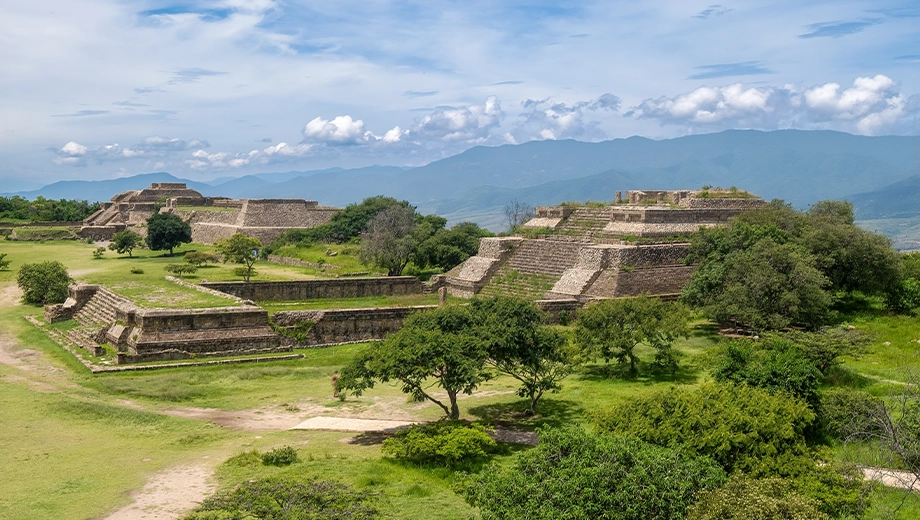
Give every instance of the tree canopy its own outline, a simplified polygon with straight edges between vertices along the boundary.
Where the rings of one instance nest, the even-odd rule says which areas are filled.
[[[98,202],[89,203],[85,200],[80,201],[64,199],[56,200],[47,199],[41,196],[31,201],[19,196],[0,197],[0,219],[13,219],[31,221],[56,221],[77,222],[85,219],[101,208]]]
[[[136,232],[128,230],[124,230],[116,233],[113,237],[111,242],[108,247],[109,250],[113,250],[120,254],[128,253],[130,258],[134,249],[144,244],[144,238]]]
[[[655,363],[675,371],[677,365],[676,356],[670,345],[677,337],[686,335],[689,316],[688,309],[681,304],[644,296],[639,297],[605,300],[587,306],[579,312],[575,330],[575,341],[582,355],[588,359],[604,358],[605,362],[615,358],[619,364],[628,366],[630,373],[636,374],[638,358],[634,349],[641,343],[646,343],[656,350]]]
[[[171,257],[174,249],[183,243],[188,243],[192,241],[191,228],[189,224],[176,215],[171,213],[154,213],[147,221],[147,232],[146,243],[149,249],[154,250],[168,250]]]
[[[228,261],[236,263],[243,264],[245,270],[242,270],[245,281],[249,281],[253,271],[253,266],[259,256],[262,245],[260,241],[256,238],[238,232],[229,238],[220,241],[216,243],[216,248],[221,254],[225,263]]]
[[[470,332],[474,324],[466,307],[450,305],[409,315],[400,330],[387,336],[385,340],[357,355],[341,372],[337,385],[344,390],[352,390],[358,395],[380,382],[398,381],[402,386],[402,391],[416,401],[428,400],[440,407],[449,418],[459,419],[457,396],[461,393],[470,394],[489,376],[484,368],[487,352],[476,336]],[[447,392],[447,403],[429,390],[433,385]]]
[[[44,262],[23,264],[18,272],[17,283],[23,292],[23,299],[24,303],[43,304],[60,303],[65,301],[67,297],[69,284],[73,281],[69,275],[66,268],[60,261],[45,261]]]
[[[403,270],[409,262],[418,243],[415,233],[416,229],[415,211],[411,207],[399,206],[391,206],[384,209],[368,222],[367,231],[361,234],[362,241],[360,255],[362,262],[386,269],[388,276],[396,276],[401,275]]]

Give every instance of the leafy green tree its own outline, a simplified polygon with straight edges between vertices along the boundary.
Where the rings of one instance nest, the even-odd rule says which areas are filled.
[[[11,264],[11,260],[6,260],[7,253],[0,253],[0,270],[4,270],[8,269],[9,265]]]
[[[816,411],[819,403],[819,382],[821,373],[812,362],[803,356],[779,337],[773,337],[756,342],[749,340],[736,340],[725,342],[712,373],[715,381],[749,385],[772,392],[784,392],[802,399],[808,403]]]
[[[697,269],[682,295],[683,301],[701,307],[706,316],[720,323],[736,322],[752,327],[756,330],[775,330],[794,324],[816,326],[828,318],[832,297],[825,289],[830,282],[815,266],[815,259],[798,246],[774,242],[769,236],[758,240],[749,247],[732,251],[717,261],[711,260],[719,255],[711,255]]]
[[[779,478],[753,479],[741,474],[736,474],[720,488],[701,491],[697,502],[687,509],[686,520],[830,520],[830,517],[819,510],[819,503],[796,492],[789,482]]]
[[[133,249],[140,246],[144,243],[144,238],[137,233],[129,230],[125,230],[116,233],[113,238],[107,249],[115,251],[119,254],[128,253],[130,258],[132,255]]]
[[[800,331],[794,330],[777,333],[769,333],[765,335],[766,343],[771,348],[795,350],[799,355],[811,362],[823,375],[827,375],[831,368],[841,363],[841,357],[846,356],[857,358],[866,352],[870,342],[871,336],[852,328],[840,326],[813,331]]]
[[[47,304],[64,302],[68,294],[68,285],[74,281],[69,275],[66,268],[60,261],[45,261],[44,262],[23,264],[18,272],[17,283],[23,292],[23,302],[33,304]]]
[[[416,229],[415,212],[411,207],[399,206],[391,206],[381,211],[372,219],[368,223],[366,232],[362,234],[361,250],[359,256],[362,262],[386,269],[388,276],[399,276],[411,259],[418,242],[414,233]]]
[[[196,266],[188,264],[168,264],[163,268],[168,272],[181,277],[187,274],[190,275],[195,273],[198,269]]]
[[[757,476],[786,476],[803,474],[815,466],[807,442],[806,433],[817,417],[804,401],[743,385],[706,383],[694,389],[674,388],[649,393],[622,403],[598,415],[598,426],[604,430],[632,434],[643,440],[660,446],[683,447],[693,453],[714,458],[727,472],[742,471]]]
[[[276,476],[245,482],[229,491],[223,492],[207,499],[193,512],[186,516],[186,520],[244,519],[253,518],[279,520],[372,520],[380,517],[375,496],[367,491],[359,491],[345,485],[331,481],[319,480],[310,480],[303,482],[286,477]]]
[[[261,242],[256,238],[238,232],[229,238],[216,242],[216,248],[223,257],[225,263],[229,261],[241,264],[245,267],[244,280],[248,282],[252,274],[254,264],[258,259],[262,246]]]
[[[656,447],[629,436],[590,433],[575,426],[559,429],[545,429],[540,432],[540,443],[536,448],[516,454],[510,464],[493,463],[461,485],[460,492],[470,504],[480,508],[484,519],[521,519],[546,520],[561,518],[583,520],[595,519],[642,520],[680,519],[701,490],[718,486],[725,480],[725,473],[708,458],[695,456],[683,450]]]
[[[480,238],[494,236],[491,232],[471,222],[465,222],[456,225],[449,229],[439,229],[432,235],[420,243],[413,258],[415,264],[423,267],[430,266],[446,271],[450,270],[478,252]]]
[[[154,250],[169,250],[169,256],[173,256],[173,249],[184,243],[189,243],[192,241],[191,228],[189,224],[176,215],[171,213],[154,213],[147,221],[147,232],[146,243],[149,249]]]
[[[886,295],[886,306],[892,311],[903,314],[909,314],[920,308],[920,281],[916,278],[906,278],[897,285]]]
[[[358,396],[378,382],[398,381],[402,386],[402,391],[416,401],[428,400],[437,405],[451,419],[459,419],[457,397],[460,393],[471,394],[488,376],[484,366],[488,355],[482,343],[471,330],[475,325],[467,308],[449,305],[440,308],[414,313],[407,318],[400,330],[387,336],[385,340],[361,352],[340,373],[337,388],[354,391]],[[448,395],[446,404],[429,391],[432,386],[441,388]]]
[[[527,414],[535,415],[537,402],[548,391],[557,391],[560,387],[560,381],[572,373],[573,363],[566,349],[567,338],[559,332],[541,324],[543,316],[533,302],[514,297],[501,296],[485,299],[473,299],[470,304],[470,311],[476,326],[476,333],[483,343],[488,353],[488,363],[500,373],[513,377],[521,383],[517,394],[529,400]]]
[[[635,298],[613,299],[590,304],[579,312],[575,330],[575,341],[584,357],[590,359],[602,358],[606,361],[616,359],[620,365],[628,365],[630,374],[636,374],[638,357],[633,350],[644,342],[656,350],[655,363],[674,371],[677,367],[676,356],[670,345],[677,337],[686,335],[689,312],[685,306],[675,302],[668,302],[645,296]]]

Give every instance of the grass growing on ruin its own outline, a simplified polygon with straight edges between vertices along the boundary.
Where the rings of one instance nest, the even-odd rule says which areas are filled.
[[[257,303],[268,311],[270,315],[280,311],[329,309],[370,308],[402,306],[436,305],[438,301],[438,294],[411,294],[407,295],[377,296],[349,298],[328,298],[291,302],[293,301],[261,301]],[[448,301],[453,301],[454,297],[448,296]]]
[[[381,271],[363,264],[358,257],[361,245],[353,244],[324,244],[318,243],[307,246],[287,245],[275,250],[273,254],[325,266],[320,268],[314,268],[308,272],[318,275],[323,276],[341,275],[353,273],[366,272],[385,275],[386,271]],[[332,257],[326,252],[335,253]]]

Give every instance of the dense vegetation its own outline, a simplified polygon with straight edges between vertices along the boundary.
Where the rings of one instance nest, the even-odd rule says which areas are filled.
[[[11,219],[34,222],[41,221],[57,221],[76,222],[81,221],[100,209],[100,202],[89,203],[85,200],[80,201],[63,199],[57,200],[51,200],[40,196],[31,201],[19,196],[5,197],[0,196],[0,220]]]

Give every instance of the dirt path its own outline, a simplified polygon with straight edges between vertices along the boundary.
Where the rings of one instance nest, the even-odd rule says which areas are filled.
[[[883,468],[867,467],[862,468],[865,479],[878,482],[885,486],[911,490],[916,492],[920,492],[920,480],[913,474],[909,472]]]
[[[217,488],[213,478],[213,466],[208,464],[197,464],[173,467],[153,475],[141,489],[131,493],[134,502],[110,514],[105,520],[153,520],[176,519],[191,511]]]

